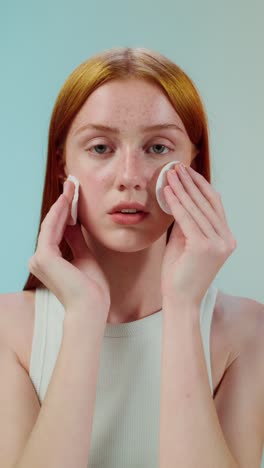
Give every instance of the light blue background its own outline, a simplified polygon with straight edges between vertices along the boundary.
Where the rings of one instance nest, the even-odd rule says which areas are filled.
[[[218,2],[201,0],[180,2],[166,0],[162,2],[142,1],[124,2],[50,1],[41,2],[17,0],[1,7],[0,41],[1,53],[1,104],[0,108],[1,134],[1,230],[0,293],[21,290],[28,275],[27,260],[33,254],[40,212],[46,156],[48,124],[54,103],[61,86],[73,69],[96,52],[116,46],[140,46],[154,49],[166,55],[182,67],[196,83],[204,101],[209,119],[212,156],[212,182],[222,196],[230,227],[238,243],[237,249],[222,267],[216,279],[216,285],[231,294],[247,296],[264,303],[263,268],[264,252],[263,243],[264,233],[263,210],[264,189],[263,185],[264,163],[263,147],[264,69],[263,56],[264,34],[263,21],[264,3],[256,0],[249,2],[239,0]]]
[[[27,261],[33,253],[39,220],[46,159],[48,125],[54,103],[61,86],[73,69],[93,54],[115,46],[141,46],[159,51],[182,67],[195,82],[202,96],[209,118],[212,159],[212,183],[222,196],[230,227],[238,243],[238,247],[219,272],[215,282],[218,287],[231,294],[250,297],[264,303],[263,266],[264,255],[263,186],[264,162],[263,146],[264,70],[263,56],[264,34],[263,21],[264,5],[261,0],[186,1],[166,0],[159,2],[134,0],[130,2],[116,1],[108,2],[47,0],[43,2],[17,1],[1,3],[0,24],[1,80],[0,95],[1,161],[1,210],[0,293],[17,291],[22,289],[28,274]]]

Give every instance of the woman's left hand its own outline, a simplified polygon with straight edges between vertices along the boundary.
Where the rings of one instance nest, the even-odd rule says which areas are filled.
[[[217,273],[228,258],[236,248],[237,244],[228,225],[220,194],[216,192],[203,176],[188,166],[185,173],[180,170],[180,165],[176,164],[172,175],[167,173],[169,183],[164,190],[166,200],[172,211],[175,221],[168,244],[166,246],[162,264],[161,279],[161,290],[163,298],[167,297],[173,299],[179,303],[191,304],[199,307],[206,292]]]

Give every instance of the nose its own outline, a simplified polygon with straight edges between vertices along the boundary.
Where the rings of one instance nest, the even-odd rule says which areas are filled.
[[[121,158],[120,158],[117,163],[116,173],[117,183],[120,187],[133,188],[138,188],[145,189],[149,180],[151,179],[156,168],[153,165],[153,161],[146,161],[146,156],[142,154],[138,151],[131,149],[124,151]]]

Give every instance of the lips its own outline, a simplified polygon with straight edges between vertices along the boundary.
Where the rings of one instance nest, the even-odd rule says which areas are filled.
[[[118,213],[112,213],[111,216],[113,222],[122,225],[134,225],[138,224],[142,222],[148,218],[149,214],[144,212],[131,214],[126,213],[122,213],[116,212]]]
[[[122,202],[117,205],[114,206],[110,212],[110,214],[116,213],[118,212],[120,213],[122,209],[134,209],[140,212],[147,213],[148,213],[145,206],[138,202]]]

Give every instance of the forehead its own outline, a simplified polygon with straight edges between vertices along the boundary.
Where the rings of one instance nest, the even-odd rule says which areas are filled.
[[[146,120],[149,125],[158,123],[156,121],[174,123],[180,126],[184,131],[184,126],[180,118],[162,88],[156,84],[143,79],[132,78],[124,80],[113,80],[103,84],[92,93],[85,102],[73,121],[71,129],[72,133],[82,125],[93,122],[106,124],[120,127],[120,129],[133,126],[134,128],[146,125]]]

